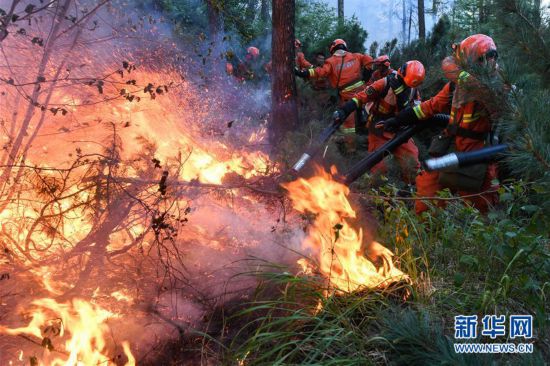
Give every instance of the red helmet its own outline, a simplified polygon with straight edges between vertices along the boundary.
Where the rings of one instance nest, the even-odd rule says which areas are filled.
[[[474,62],[481,61],[485,58],[496,58],[498,56],[496,46],[492,38],[483,34],[477,34],[468,37],[454,47],[457,56],[459,60]]]
[[[388,56],[386,55],[382,55],[374,59],[374,63],[378,65],[383,65],[387,67],[391,66],[390,65],[390,60]]]
[[[425,75],[425,70],[423,65],[420,61],[412,60],[407,62],[398,70],[398,74],[403,78],[405,84],[409,87],[413,88],[419,86],[423,82]]]
[[[347,46],[346,42],[342,39],[335,39],[331,44],[329,50],[330,54],[334,53],[336,47],[341,46],[343,46],[344,49],[347,50]]]
[[[299,39],[295,39],[295,48],[300,48],[302,45],[301,41]]]
[[[259,49],[255,47],[251,46],[253,47],[248,47],[247,52],[247,54],[251,56],[252,58],[256,58],[259,57],[260,53]]]

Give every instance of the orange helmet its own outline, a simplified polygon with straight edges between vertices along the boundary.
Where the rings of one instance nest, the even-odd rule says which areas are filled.
[[[388,56],[386,55],[382,55],[374,59],[374,63],[379,65],[383,65],[387,67],[391,66],[390,65],[390,60]]]
[[[420,61],[412,60],[407,62],[398,70],[398,74],[403,78],[405,84],[409,87],[413,88],[419,86],[423,82],[425,75],[425,70],[423,65]]]
[[[342,39],[335,39],[331,44],[329,50],[329,51],[332,55],[336,49],[336,47],[341,46],[343,46],[344,49],[347,50],[347,46],[346,42]]]
[[[485,58],[492,58],[496,59],[498,57],[496,46],[492,38],[483,34],[477,34],[468,37],[457,45],[454,45],[456,56],[461,60],[473,62],[481,61]]]
[[[247,51],[247,55],[251,55],[250,56],[255,59],[256,58],[260,55],[260,52],[258,48],[254,47],[248,47]]]
[[[295,48],[300,48],[302,45],[301,41],[299,39],[295,39]]]

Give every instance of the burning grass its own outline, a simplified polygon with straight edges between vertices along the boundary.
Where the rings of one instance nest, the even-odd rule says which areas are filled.
[[[294,209],[302,213],[310,213],[314,215],[313,223],[308,229],[308,235],[303,244],[305,249],[310,248],[317,254],[316,268],[329,279],[329,286],[338,290],[350,292],[365,288],[383,288],[392,283],[406,280],[408,276],[395,267],[393,260],[393,253],[376,241],[369,242],[364,239],[362,227],[354,228],[350,223],[350,219],[356,219],[356,213],[348,200],[349,188],[333,179],[331,175],[319,168],[316,175],[308,180],[300,178],[283,186],[288,192]],[[307,261],[301,263],[305,271],[308,265]],[[337,173],[333,169],[332,174]],[[365,256],[368,251],[369,257]]]
[[[332,292],[328,297],[326,277],[311,270],[306,274],[293,275],[291,269],[281,269],[276,273],[258,274],[262,280],[256,295],[248,304],[233,312],[228,309],[224,323],[232,332],[230,338],[220,337],[227,345],[223,357],[225,364],[262,365],[275,363],[308,365],[327,364],[366,365],[375,364],[454,364],[461,365],[499,363],[543,365],[548,358],[548,323],[544,315],[550,310],[544,294],[547,280],[541,269],[549,267],[547,243],[536,234],[528,233],[523,219],[503,220],[505,213],[495,211],[489,220],[468,207],[458,204],[449,206],[448,210],[438,210],[435,215],[426,215],[421,222],[402,201],[381,201],[385,205],[379,216],[381,223],[380,232],[399,255],[400,266],[409,274],[411,284],[404,287],[413,294],[403,303],[401,286],[389,286],[383,291],[366,289],[350,292]],[[525,313],[540,314],[534,354],[462,355],[453,352],[453,317],[457,314],[493,313]],[[518,234],[504,237],[502,229]],[[523,256],[526,248],[531,248],[530,255]],[[516,281],[507,280],[515,275]]]
[[[44,298],[33,301],[27,311],[31,320],[27,326],[18,328],[8,328],[0,325],[0,333],[13,336],[20,335],[27,336],[33,341],[41,344],[44,348],[42,356],[30,356],[30,363],[36,365],[66,366],[81,365],[93,365],[97,364],[135,366],[135,358],[131,351],[128,341],[122,341],[118,351],[125,356],[122,358],[120,354],[113,358],[112,354],[117,354],[113,349],[109,350],[107,339],[110,333],[106,323],[111,318],[117,315],[85,300],[75,298],[71,301],[66,303],[59,303],[53,299]]]

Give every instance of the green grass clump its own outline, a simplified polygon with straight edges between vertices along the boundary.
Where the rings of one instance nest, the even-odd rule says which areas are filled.
[[[379,364],[402,365],[483,365],[506,364],[542,365],[550,359],[549,305],[547,299],[550,289],[550,250],[547,232],[539,222],[544,219],[535,207],[528,207],[524,190],[517,187],[506,187],[501,190],[502,207],[485,216],[460,202],[451,201],[445,210],[435,209],[419,218],[410,210],[412,201],[381,199],[387,192],[380,189],[369,193],[379,197],[376,210],[380,224],[377,238],[396,254],[397,265],[411,277],[410,296],[406,302],[402,300],[402,289],[391,288],[384,292],[368,290],[327,295],[325,279],[317,276],[293,275],[284,270],[261,273],[261,283],[253,300],[225,320],[229,327],[237,328],[225,342],[226,346],[222,359],[225,364],[262,365],[364,365]],[[454,352],[454,315],[482,315],[488,314],[533,314],[535,334],[533,354],[495,354],[461,355]],[[480,337],[475,342],[491,342],[490,338]],[[495,341],[504,344],[509,341],[503,337]],[[505,204],[509,198],[513,204]]]

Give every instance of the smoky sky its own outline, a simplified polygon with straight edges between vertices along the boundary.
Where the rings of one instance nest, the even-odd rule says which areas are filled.
[[[354,14],[368,33],[368,38],[365,46],[367,47],[374,41],[381,43],[396,38],[402,43],[403,38],[402,24],[403,4],[408,18],[412,8],[413,20],[411,24],[411,40],[417,38],[418,30],[416,23],[417,0],[344,0],[344,12],[346,17],[350,17]],[[426,23],[426,30],[429,32],[445,8],[439,8],[437,14],[428,13],[432,8],[432,0],[425,0],[425,6],[427,13],[425,17]],[[322,0],[333,7],[337,8],[337,0]],[[405,39],[408,39],[408,31],[409,25],[407,21],[405,28]]]
[[[408,18],[412,8],[413,19],[411,26],[411,40],[418,38],[418,29],[416,24],[417,0],[344,0],[344,12],[346,17],[356,16],[362,25],[368,31],[368,38],[365,45],[366,48],[374,41],[381,43],[397,38],[401,44],[403,40],[402,24],[403,4]],[[432,0],[425,0],[425,7],[426,33],[430,32],[433,26],[442,14],[449,11],[452,4],[453,0],[436,1],[440,4],[435,14],[432,10]],[[541,0],[541,6],[545,15],[550,17],[550,0]],[[325,2],[336,9],[339,0],[320,0]],[[409,26],[407,22],[405,28],[406,30],[405,39],[408,39],[408,30]],[[336,10],[334,12],[336,17]]]

